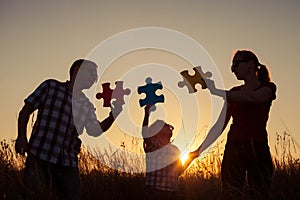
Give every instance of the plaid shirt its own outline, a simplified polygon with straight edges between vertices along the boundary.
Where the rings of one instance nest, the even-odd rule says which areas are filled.
[[[29,103],[36,109],[38,109],[38,115],[33,128],[29,142],[29,152],[42,160],[52,163],[72,167],[76,167],[78,164],[78,160],[77,156],[80,151],[81,141],[78,137],[78,133],[82,133],[84,125],[88,125],[98,123],[94,108],[90,102],[85,101],[85,104],[80,104],[75,100],[73,100],[73,113],[72,110],[72,93],[68,88],[68,82],[62,83],[55,80],[46,80],[27,98],[25,99],[25,103]],[[74,121],[80,122],[78,127],[75,128]],[[74,119],[72,114],[72,112],[74,115]]]
[[[160,149],[146,153],[146,181],[145,185],[148,186],[153,187],[160,190],[167,191],[178,191],[178,177],[179,175],[177,169],[181,163],[179,159],[180,157],[180,152],[178,148],[173,144],[169,143],[168,145],[162,147],[162,144]],[[151,142],[147,140],[148,146],[155,146],[160,145],[160,141],[153,137]],[[155,143],[157,145],[151,145],[151,143]]]

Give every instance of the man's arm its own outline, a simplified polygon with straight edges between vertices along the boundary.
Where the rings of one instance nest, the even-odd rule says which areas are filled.
[[[101,122],[100,121],[100,125],[102,132],[106,132],[112,125],[115,120],[115,118],[112,112],[110,112],[108,117]]]
[[[28,147],[27,130],[27,126],[29,119],[30,116],[34,111],[35,110],[33,106],[29,103],[25,103],[25,104],[19,113],[18,120],[18,135],[16,140],[15,147],[16,152],[22,154],[20,155],[24,155],[27,150],[28,152]]]
[[[90,113],[92,117],[91,117],[89,122],[91,122],[86,126],[86,130],[88,134],[88,135],[92,136],[97,137],[104,133],[105,132],[111,127],[115,120],[121,112],[122,110],[122,105],[118,105],[116,104],[115,106],[111,108],[111,113],[110,111],[109,116],[100,122],[98,121],[95,113]]]

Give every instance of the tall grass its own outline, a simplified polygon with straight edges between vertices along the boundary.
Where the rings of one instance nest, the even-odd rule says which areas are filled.
[[[103,164],[104,159],[110,159],[112,163],[119,164],[120,168],[129,166],[134,167],[138,166],[141,167],[140,162],[135,165],[136,159],[129,154],[124,154],[124,151],[115,151],[112,159],[111,152],[101,152],[87,148],[82,148],[79,157],[79,164],[82,188],[82,199],[101,199],[106,200],[139,199],[143,199],[145,173],[124,172],[120,170],[111,168]],[[199,199],[221,199],[221,188],[220,173],[223,149],[224,144],[220,142],[210,149],[209,152],[195,160],[192,164],[179,178],[179,187],[180,199],[186,199],[190,200]],[[299,148],[289,133],[286,131],[281,134],[277,133],[276,150],[273,156],[275,170],[271,190],[271,199],[277,200],[286,199],[300,199],[300,161],[297,157],[297,152]],[[13,141],[2,140],[0,150],[0,173],[1,183],[0,190],[1,194],[0,199],[21,199],[22,192],[24,191],[24,186],[22,181],[25,158],[16,154],[13,147],[14,145]],[[244,199],[252,199],[245,194]]]
[[[20,199],[24,187],[22,179],[25,160],[24,158],[20,156],[15,153],[13,147],[13,143],[5,140],[4,140],[0,142],[0,175],[1,183],[0,190],[1,194],[0,199]]]
[[[274,160],[275,172],[273,177],[272,194],[272,199],[300,199],[300,165],[299,152],[300,148],[297,142],[288,131],[284,131],[282,134],[276,133],[276,140]]]

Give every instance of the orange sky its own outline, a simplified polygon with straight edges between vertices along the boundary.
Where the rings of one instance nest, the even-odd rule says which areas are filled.
[[[48,78],[55,78],[63,81],[67,79],[69,66],[75,59],[85,57],[99,44],[111,36],[118,33],[135,28],[148,27],[160,27],[175,30],[187,35],[203,46],[214,62],[220,73],[224,82],[224,87],[228,89],[241,82],[236,81],[229,68],[233,52],[237,49],[253,49],[259,57],[261,63],[268,65],[271,71],[273,80],[278,86],[277,98],[271,110],[268,129],[272,149],[276,140],[276,132],[283,133],[287,128],[298,144],[300,143],[298,115],[300,108],[298,104],[299,95],[297,85],[298,75],[300,71],[297,61],[300,43],[299,1],[294,0],[282,1],[236,1],[232,0],[224,2],[216,1],[127,1],[64,1],[55,3],[51,1],[42,3],[37,1],[30,0],[25,2],[0,1],[0,23],[1,27],[0,48],[0,63],[1,67],[0,80],[0,85],[2,93],[0,118],[1,124],[1,138],[15,138],[17,114],[22,106],[24,98],[34,90],[39,83]],[[157,58],[157,54],[148,54],[146,59],[140,62],[163,62],[169,55],[162,54],[162,58]],[[118,62],[134,63],[129,55]],[[178,72],[186,67],[182,65],[177,68]],[[175,64],[169,63],[168,64],[175,68]],[[135,116],[142,116],[141,112]],[[136,117],[138,122],[140,117]]]

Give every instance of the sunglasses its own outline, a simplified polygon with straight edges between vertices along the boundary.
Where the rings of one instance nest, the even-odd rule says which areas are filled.
[[[233,61],[233,63],[231,67],[231,71],[234,72],[238,67],[240,63],[244,62],[248,62],[249,60],[242,59],[240,60]]]

